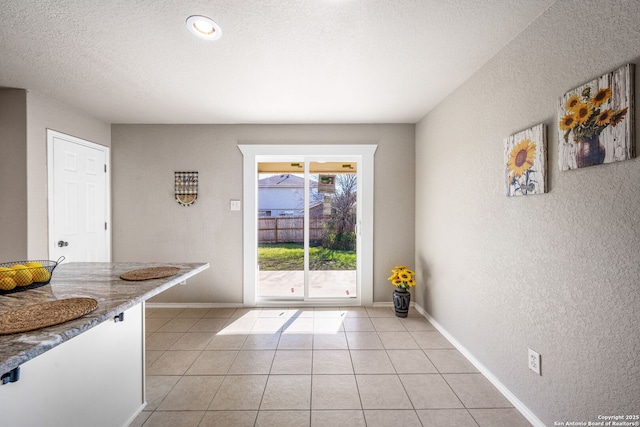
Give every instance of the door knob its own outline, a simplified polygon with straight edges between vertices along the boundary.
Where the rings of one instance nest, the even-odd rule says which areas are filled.
[[[59,247],[64,247],[68,246],[69,243],[61,240],[60,241],[59,240],[57,244],[58,246]]]

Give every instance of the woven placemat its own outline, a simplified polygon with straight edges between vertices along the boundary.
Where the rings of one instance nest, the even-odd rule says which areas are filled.
[[[157,267],[145,268],[137,270],[126,272],[120,275],[120,279],[131,281],[138,281],[161,278],[168,277],[177,274],[180,270],[180,268],[163,266],[164,267]]]
[[[66,299],[56,300],[25,306],[17,309],[0,315],[0,335],[5,335],[31,331],[55,325],[84,316],[97,308],[98,303],[95,299],[89,298],[70,298]]]

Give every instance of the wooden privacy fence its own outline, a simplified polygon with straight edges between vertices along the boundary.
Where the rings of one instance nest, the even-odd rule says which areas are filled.
[[[258,220],[258,243],[302,243],[304,240],[304,217],[260,217]],[[310,225],[309,223],[310,241],[321,240],[325,221],[330,218],[327,216],[309,217]]]

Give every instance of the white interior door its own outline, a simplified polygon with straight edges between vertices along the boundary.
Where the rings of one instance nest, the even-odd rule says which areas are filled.
[[[108,229],[109,209],[108,148],[57,132],[48,130],[49,186],[49,254],[51,259],[55,260],[64,255],[66,262],[110,262],[110,235]]]

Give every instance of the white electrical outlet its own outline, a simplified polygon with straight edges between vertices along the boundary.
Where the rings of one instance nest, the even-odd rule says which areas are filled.
[[[241,210],[241,204],[240,200],[231,200],[230,203],[230,210],[234,211],[238,211]]]
[[[528,366],[530,370],[531,370],[539,375],[541,375],[541,359],[540,354],[539,354],[531,349],[528,349]]]

